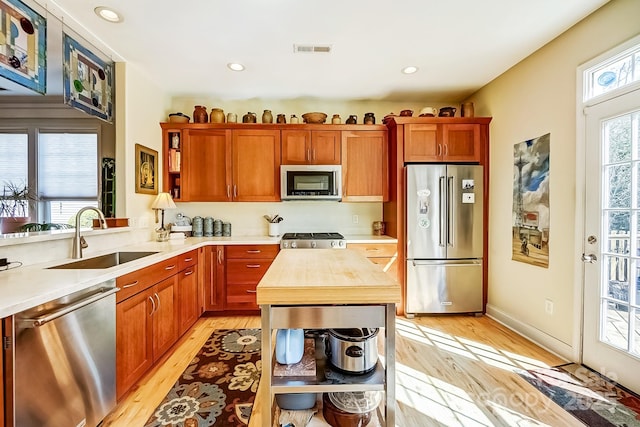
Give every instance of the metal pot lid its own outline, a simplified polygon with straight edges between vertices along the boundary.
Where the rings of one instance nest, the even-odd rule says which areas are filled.
[[[359,342],[365,341],[374,337],[378,334],[378,328],[349,328],[345,329],[328,329],[329,334],[336,338],[341,339],[346,341]]]
[[[383,393],[380,391],[355,391],[351,392],[332,392],[327,394],[331,402],[339,409],[345,412],[361,414],[369,412],[375,409],[381,402]]]

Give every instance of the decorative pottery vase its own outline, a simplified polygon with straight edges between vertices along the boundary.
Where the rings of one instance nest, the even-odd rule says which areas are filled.
[[[405,117],[412,117],[413,115],[413,110],[407,109],[403,110],[401,110],[400,115],[400,116]]]
[[[454,107],[444,107],[440,109],[439,113],[439,117],[454,117],[456,112],[456,108]]]
[[[348,119],[344,122],[347,124],[356,124],[357,122],[357,116],[355,115],[350,115]]]
[[[197,104],[194,108],[193,117],[194,123],[207,123],[209,118],[207,112],[206,107],[198,105]]]
[[[257,120],[256,115],[255,113],[249,112],[243,116],[243,123],[256,123]]]
[[[461,116],[464,117],[474,117],[474,106],[473,102],[466,102],[468,103],[463,103],[461,106]]]
[[[293,124],[298,124],[299,122],[299,118],[294,114],[295,115],[291,115],[290,119],[290,123]]]
[[[364,120],[364,124],[375,124],[375,118],[374,113],[370,112],[369,113],[365,113]]]
[[[341,118],[339,114],[335,114],[332,116],[331,123],[334,124],[341,124]]]
[[[277,123],[282,124],[286,124],[286,118],[285,114],[278,114],[276,120]]]
[[[210,122],[213,123],[225,123],[225,115],[223,110],[219,108],[212,108],[210,115]]]
[[[262,115],[262,123],[273,123],[273,117],[271,111],[272,110],[264,110],[263,114]]]
[[[227,116],[227,122],[230,123],[236,123],[237,121],[237,115],[234,113],[228,113]]]

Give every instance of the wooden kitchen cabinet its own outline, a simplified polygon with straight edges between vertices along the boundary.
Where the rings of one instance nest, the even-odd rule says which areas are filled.
[[[342,144],[342,189],[343,193],[342,202],[380,202],[388,200],[389,189],[388,174],[388,148],[386,131],[370,131],[343,131],[341,136]]]
[[[281,130],[282,146],[282,164],[289,165],[302,165],[307,164],[312,165],[316,164],[321,165],[337,165],[341,164],[341,131],[336,131],[298,129],[296,130]]]
[[[205,271],[203,275],[204,287],[204,296],[205,300],[204,307],[206,311],[220,311],[224,310],[225,294],[225,253],[224,246],[221,245],[217,246],[207,246],[204,248],[204,256],[205,260],[204,265]]]
[[[183,164],[182,183],[183,201],[230,201],[230,188],[232,179],[231,170],[231,131],[223,129],[186,129],[184,133]]]
[[[481,125],[477,123],[413,123],[404,125],[404,162],[480,162],[482,158],[481,145]]]
[[[178,335],[181,336],[197,321],[201,314],[199,298],[198,267],[197,260],[198,262],[197,249],[178,256],[180,272],[178,274],[178,289],[179,311],[179,316]]]
[[[280,175],[281,143],[279,130],[254,129],[240,129],[232,131],[232,166],[233,184],[231,193],[233,201],[280,201]]]
[[[178,258],[171,258],[117,278],[115,283],[122,289],[116,295],[116,394],[119,400],[142,376],[179,338],[179,283],[177,274],[179,262]]]
[[[225,300],[225,310],[259,310],[256,300],[256,289],[257,285],[264,275],[278,253],[279,249],[278,245],[230,245],[225,247],[226,253],[226,264],[225,269],[226,273]]]
[[[397,271],[398,267],[397,254],[397,243],[391,243],[378,242],[374,243],[348,243],[346,248],[356,250],[366,257],[371,262],[380,266],[384,272],[395,280],[397,280]]]

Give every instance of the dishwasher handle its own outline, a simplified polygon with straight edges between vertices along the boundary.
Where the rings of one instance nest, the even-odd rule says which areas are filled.
[[[117,287],[113,288],[103,288],[97,293],[87,298],[67,306],[61,309],[39,317],[33,318],[22,319],[21,323],[22,323],[27,327],[39,327],[60,317],[79,309],[113,294],[119,291],[121,289]]]

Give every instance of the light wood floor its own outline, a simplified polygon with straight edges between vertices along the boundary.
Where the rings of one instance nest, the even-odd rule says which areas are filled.
[[[396,427],[456,426],[584,426],[540,393],[515,373],[515,370],[557,365],[565,362],[487,317],[448,316],[438,317],[397,318],[396,395],[397,402]],[[105,420],[102,426],[133,427],[142,426],[210,335],[212,329],[247,328],[260,327],[260,317],[215,317],[200,319],[163,360],[142,379]],[[262,402],[256,401],[249,426],[257,426],[263,411]]]

